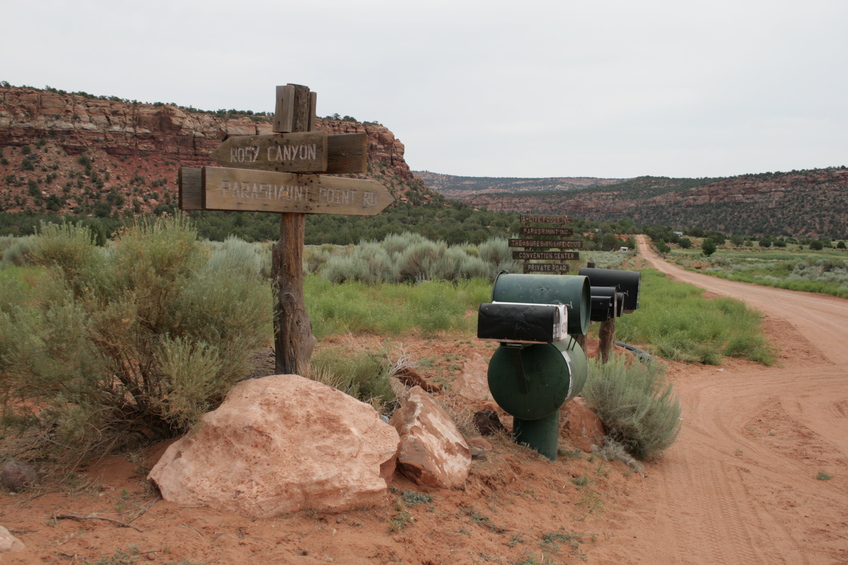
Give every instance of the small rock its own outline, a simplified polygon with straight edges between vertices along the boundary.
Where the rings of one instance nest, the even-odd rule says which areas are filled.
[[[492,445],[489,441],[482,437],[475,437],[467,440],[471,454],[472,460],[481,460],[483,461],[487,460],[487,453],[493,449]]]
[[[491,436],[506,430],[495,411],[491,409],[485,409],[475,413],[473,417],[474,426],[482,436]]]
[[[5,464],[0,475],[0,481],[5,488],[13,492],[20,492],[37,481],[37,474],[34,468],[24,463],[12,460]]]
[[[427,382],[425,378],[416,371],[410,367],[403,367],[394,374],[394,377],[406,386],[410,387],[419,386],[428,393],[441,392],[442,388],[441,384],[432,384]]]
[[[408,478],[417,484],[432,486],[442,488],[453,488],[463,485],[469,474],[471,465],[471,454],[467,443],[445,411],[421,387],[414,387],[401,407],[393,415],[390,422],[397,430],[400,437],[400,447],[397,460],[398,469]]]
[[[5,527],[0,526],[0,553],[5,553],[22,551],[25,549],[25,545],[8,531]]]

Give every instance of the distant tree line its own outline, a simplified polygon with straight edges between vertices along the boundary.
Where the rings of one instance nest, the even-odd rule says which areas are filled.
[[[519,214],[475,209],[461,202],[441,200],[416,206],[408,203],[395,203],[379,215],[366,217],[316,214],[306,215],[305,242],[309,245],[331,244],[340,245],[358,244],[362,241],[380,241],[391,234],[415,233],[433,241],[443,241],[449,245],[478,244],[496,237],[517,237],[521,224]],[[205,211],[187,213],[201,237],[213,241],[222,241],[232,235],[250,242],[278,240],[280,231],[280,215],[251,212],[223,212]],[[80,223],[90,228],[102,242],[133,221],[132,217],[65,215],[47,212],[38,213],[30,210],[22,213],[0,213],[0,236],[22,236],[35,234],[41,223]],[[619,222],[589,222],[575,218],[570,225],[574,231],[574,236],[569,238],[583,241],[583,248],[587,250],[613,250],[622,246],[635,247],[632,235],[640,231],[630,219]],[[157,215],[177,213],[176,209],[172,205]]]

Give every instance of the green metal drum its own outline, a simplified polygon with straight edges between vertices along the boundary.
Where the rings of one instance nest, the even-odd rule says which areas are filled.
[[[587,359],[584,352],[572,337],[559,342],[523,346],[516,344],[504,344],[496,350],[489,364],[488,383],[493,399],[508,413],[523,420],[536,420],[541,419],[557,411],[565,401],[577,395],[584,386],[588,371]]]
[[[590,283],[588,277],[577,275],[557,275],[511,274],[503,271],[495,280],[492,301],[497,302],[506,302],[548,304],[562,304],[567,307],[568,317],[568,334],[585,335],[589,327],[591,311]]]

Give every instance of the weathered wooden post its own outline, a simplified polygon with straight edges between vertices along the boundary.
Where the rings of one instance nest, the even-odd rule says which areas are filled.
[[[607,363],[611,357],[615,340],[615,317],[611,317],[608,321],[600,322],[599,333],[599,356],[602,363]]]
[[[303,286],[303,251],[305,243],[305,213],[282,213],[280,225],[280,238],[273,247],[272,262],[272,274],[274,297],[275,368],[278,374],[304,374],[316,342],[305,306]],[[309,88],[301,85],[277,86],[275,118],[272,127],[275,133],[294,133],[311,131],[314,127],[317,97],[315,93],[310,93]]]
[[[394,200],[387,188],[373,180],[323,176],[314,173],[346,174],[367,172],[367,137],[365,133],[330,135],[315,130],[317,96],[303,85],[277,86],[276,112],[271,135],[236,136],[226,139],[210,156],[222,167],[180,168],[180,209],[185,210],[212,210],[273,212],[281,214],[280,238],[273,248],[272,269],[274,296],[274,316],[275,370],[279,373],[304,374],[316,341],[304,302],[302,261],[305,241],[305,213],[369,216],[379,213]]]

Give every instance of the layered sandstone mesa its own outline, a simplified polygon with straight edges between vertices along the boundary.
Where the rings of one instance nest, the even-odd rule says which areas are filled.
[[[199,166],[211,164],[210,155],[226,137],[272,134],[270,118],[255,116],[223,117],[160,103],[151,104],[110,99],[22,87],[0,88],[0,146],[19,146],[36,143],[39,138],[49,138],[74,154],[91,149],[101,149],[114,156],[147,155],[151,158],[175,158],[182,166]],[[366,133],[369,160],[378,168],[387,167],[403,180],[414,178],[404,158],[405,147],[388,128],[375,123],[325,118],[317,118],[316,129],[331,134]],[[272,84],[269,88],[269,105],[273,104],[275,88]]]
[[[205,415],[196,433],[181,439],[169,447],[148,476],[159,488],[165,500],[188,506],[200,505],[237,512],[254,518],[265,518],[288,512],[309,509],[325,512],[338,512],[372,505],[381,501],[394,468],[399,439],[396,429],[383,422],[372,407],[326,385],[294,375],[277,375],[242,382],[235,386],[218,409]]]
[[[420,387],[415,386],[410,392],[406,401],[393,415],[390,422],[398,431],[402,440],[397,462],[399,471],[418,484],[442,488],[450,488],[462,486],[469,475],[471,464],[471,454],[468,444],[445,411]]]

